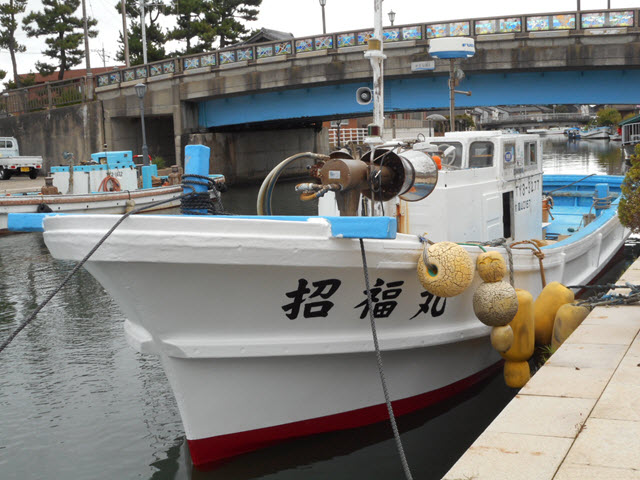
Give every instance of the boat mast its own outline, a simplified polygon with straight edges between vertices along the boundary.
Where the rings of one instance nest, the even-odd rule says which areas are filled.
[[[368,51],[365,52],[365,58],[369,59],[372,67],[373,79],[373,124],[369,126],[368,136],[365,142],[371,147],[382,142],[382,131],[384,124],[384,100],[383,67],[385,56],[383,52],[382,8],[382,0],[374,0],[374,35],[368,41]]]

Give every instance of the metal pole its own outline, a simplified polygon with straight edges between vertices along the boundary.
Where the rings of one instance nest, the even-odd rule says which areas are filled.
[[[323,30],[323,34],[326,34],[325,14],[325,7],[326,6],[322,5],[322,20]]]
[[[142,48],[143,46],[143,63],[146,64],[148,63],[147,58],[147,46],[146,35],[145,12],[145,0],[140,0],[141,22]]]
[[[90,59],[90,55],[88,35],[88,26],[86,12],[86,5],[85,0],[82,0],[82,8],[83,20],[84,36],[85,52],[86,72],[87,78],[92,76],[91,70]]]
[[[454,89],[455,87],[454,82],[454,78],[455,72],[454,65],[455,59],[451,58],[450,61],[449,89],[450,111],[450,131],[453,132],[455,131],[455,96]]]
[[[121,9],[123,28],[124,53],[126,67],[130,67],[129,47],[128,42],[128,36],[126,16],[126,0],[121,0]]]
[[[143,165],[148,167],[149,163],[149,157],[148,148],[146,140],[146,136],[144,114],[144,102],[143,98],[140,98],[140,111],[141,119],[142,131],[143,147],[142,145]]]

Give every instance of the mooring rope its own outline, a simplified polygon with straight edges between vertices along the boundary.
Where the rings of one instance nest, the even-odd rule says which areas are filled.
[[[580,306],[588,306],[592,308],[599,306],[633,305],[640,302],[640,285],[632,284],[627,282],[623,285],[612,284],[592,285],[578,285],[568,286],[569,289],[601,290],[602,292],[575,303]],[[605,293],[614,289],[628,289],[631,291],[627,294]]]
[[[11,343],[20,332],[34,320],[37,315],[49,302],[66,284],[73,276],[89,259],[95,252],[107,239],[125,219],[132,215],[157,206],[187,197],[192,196],[194,192],[190,192],[174,197],[138,207],[122,215],[118,220],[98,242],[72,270],[63,280],[31,314],[4,340],[0,346],[0,354]]]
[[[181,199],[181,213],[193,215],[212,215],[227,214],[224,209],[219,192],[226,190],[225,184],[220,185],[213,179],[207,176],[191,174],[186,174],[182,176],[183,186],[192,189],[192,193],[189,197]],[[195,192],[195,185],[206,186],[208,190],[203,192]],[[212,201],[210,193],[212,191],[216,200]]]
[[[378,339],[373,311],[373,303],[371,295],[369,277],[365,251],[363,239],[359,239],[362,259],[368,307],[372,334],[378,367],[380,377],[390,421],[392,428],[396,445],[401,461],[405,476],[407,480],[412,480],[410,469],[405,455],[397,425],[386,382]]]

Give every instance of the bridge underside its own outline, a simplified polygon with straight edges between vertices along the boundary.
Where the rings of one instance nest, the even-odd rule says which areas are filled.
[[[492,73],[482,74],[470,73],[456,89],[472,91],[472,96],[456,95],[456,108],[480,106],[548,104],[640,104],[637,91],[640,80],[640,70],[626,69],[622,70],[600,70]],[[198,123],[201,128],[212,128],[236,125],[287,120],[314,121],[343,117],[371,115],[373,105],[360,105],[356,102],[355,93],[360,86],[371,86],[366,81],[346,84],[326,85],[236,96],[203,101],[198,104]],[[385,110],[393,112],[447,108],[449,104],[448,95],[447,76],[424,76],[412,78],[385,79]]]

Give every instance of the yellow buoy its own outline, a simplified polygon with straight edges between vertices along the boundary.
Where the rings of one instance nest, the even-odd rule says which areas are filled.
[[[560,346],[573,332],[583,321],[587,317],[590,312],[589,308],[572,304],[566,304],[559,307],[555,316],[552,340],[552,346],[554,350],[557,350]]]
[[[506,274],[507,269],[505,260],[499,252],[495,251],[487,251],[489,252],[484,252],[478,255],[476,262],[476,268],[479,275],[484,282],[496,282],[501,281]]]
[[[505,352],[510,349],[513,343],[514,338],[514,334],[512,329],[509,325],[503,326],[493,327],[491,333],[490,338],[493,348],[497,351],[501,353]]]
[[[530,369],[527,361],[506,361],[504,365],[504,377],[506,385],[512,388],[521,388],[527,383],[530,378]]]
[[[508,282],[500,281],[501,282],[481,283],[478,287],[473,296],[473,305],[474,313],[483,324],[490,326],[503,326],[508,324],[514,317],[518,309],[518,302],[515,289]]]
[[[560,306],[574,301],[574,293],[563,285],[558,282],[552,282],[546,285],[534,303],[535,333],[535,342],[539,345],[549,345],[552,339],[553,327],[556,314]]]
[[[452,297],[464,292],[472,282],[475,268],[470,256],[463,247],[452,242],[440,242],[432,245],[426,249],[428,266],[424,261],[424,255],[419,259],[417,268],[419,280],[425,290],[439,297]]]
[[[518,301],[518,309],[515,316],[509,325],[513,331],[514,337],[513,343],[510,349],[500,355],[506,360],[519,362],[526,361],[533,355],[535,346],[534,343],[535,335],[533,305],[533,297],[528,291],[521,289],[516,289],[516,293]]]

